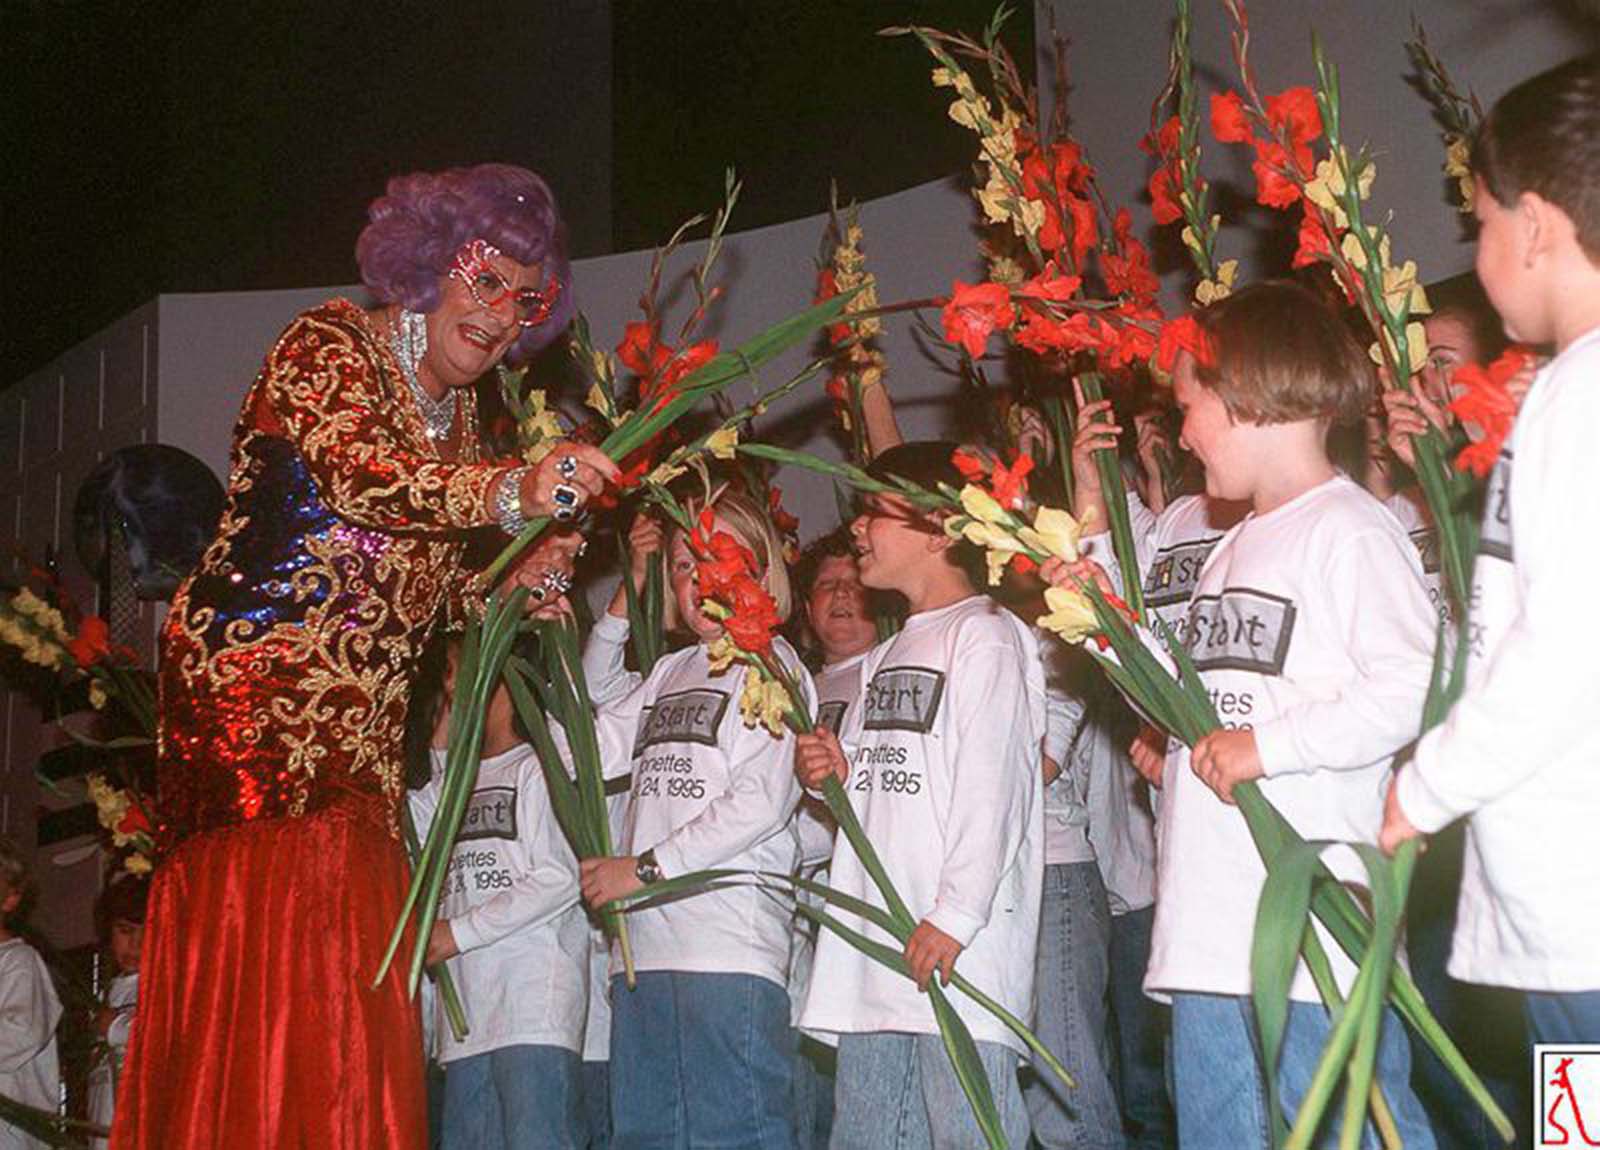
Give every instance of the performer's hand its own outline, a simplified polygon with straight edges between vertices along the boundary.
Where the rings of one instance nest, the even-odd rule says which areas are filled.
[[[1232,789],[1240,783],[1256,779],[1264,774],[1253,732],[1249,730],[1218,730],[1206,735],[1195,745],[1191,757],[1191,765],[1196,775],[1226,803],[1233,803]]]
[[[842,784],[848,779],[849,767],[838,741],[831,731],[819,727],[813,733],[796,735],[795,764],[796,774],[803,786],[812,791],[820,790],[829,774],[835,776]]]
[[[1422,833],[1411,822],[1401,807],[1397,797],[1397,787],[1392,779],[1385,801],[1384,819],[1379,837],[1379,845],[1385,854],[1393,855],[1402,843],[1410,839],[1418,837]]]
[[[552,618],[565,612],[565,596],[572,586],[575,561],[586,545],[582,535],[574,529],[557,526],[547,530],[524,551],[508,575],[510,585],[528,588],[527,612],[538,618]]]
[[[590,858],[581,861],[581,890],[584,898],[594,909],[600,909],[608,903],[633,893],[644,886],[637,877],[637,856],[632,856]]]
[[[630,574],[636,591],[642,593],[650,557],[663,552],[665,547],[665,533],[659,521],[642,510],[633,520],[628,533],[628,546],[630,561]]]
[[[1168,738],[1165,733],[1150,725],[1143,725],[1129,748],[1129,755],[1135,769],[1152,787],[1160,788],[1162,784]]]
[[[963,948],[961,944],[925,919],[913,931],[906,944],[904,955],[912,976],[920,990],[926,991],[931,977],[935,970],[941,974],[941,984],[948,986],[953,973],[954,964]]]
[[[550,515],[559,519],[575,517],[589,501],[600,495],[608,484],[621,474],[615,463],[596,447],[567,440],[556,440],[551,451],[524,476],[521,493],[522,514],[528,518]]]
[[[425,957],[425,965],[434,965],[456,956],[460,953],[458,946],[448,921],[440,919],[434,922],[431,928]]]
[[[118,1012],[110,1007],[103,1007],[94,1012],[93,1023],[94,1029],[100,1038],[106,1038],[112,1025],[118,1016]]]

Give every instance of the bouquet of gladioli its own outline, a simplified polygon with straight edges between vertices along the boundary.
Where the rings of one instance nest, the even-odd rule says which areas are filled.
[[[515,707],[539,757],[556,817],[578,858],[608,857],[613,853],[602,763],[576,625],[565,620],[539,624],[542,669],[514,654],[506,664],[505,679]],[[632,951],[625,921],[620,913],[610,910],[601,917],[607,933],[618,940],[628,989],[635,987]],[[570,767],[563,757],[546,716],[555,717],[571,757]]]

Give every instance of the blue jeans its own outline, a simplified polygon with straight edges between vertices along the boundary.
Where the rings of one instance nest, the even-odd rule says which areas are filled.
[[[1166,1150],[1176,1144],[1176,1126],[1166,1078],[1166,1045],[1170,1030],[1170,1008],[1148,997],[1142,988],[1151,950],[1154,909],[1153,905],[1111,917],[1111,946],[1110,995],[1117,1066],[1116,1082],[1129,1144],[1135,1150]]]
[[[823,1043],[795,1032],[794,1101],[798,1150],[826,1150],[831,1134],[833,1122],[836,1058],[835,1051]]]
[[[582,1114],[584,1129],[580,1146],[588,1150],[608,1150],[611,1139],[611,1128],[609,1086],[609,1062],[600,1060],[584,1060],[581,1071]]]
[[[1110,1074],[1111,1056],[1108,1040],[1107,994],[1111,936],[1111,918],[1104,885],[1095,861],[1049,865],[1045,868],[1035,982],[1037,1001],[1035,1033],[1072,1076],[1078,1087],[1072,1091],[1038,1060],[1024,1075],[1024,1094],[1035,1140],[1043,1150],[1122,1150],[1125,1144],[1121,1119]]]
[[[1268,1150],[1271,1146],[1266,1085],[1257,1043],[1257,1032],[1249,998],[1195,993],[1173,994],[1173,1069],[1180,1144],[1186,1150]],[[1435,1142],[1429,1123],[1410,1085],[1410,1054],[1402,1024],[1391,1008],[1386,1014],[1380,1038],[1375,1082],[1381,1087],[1406,1150],[1434,1150]],[[1291,1122],[1308,1086],[1331,1028],[1322,1005],[1292,1002],[1277,1077],[1286,1119]],[[1341,1094],[1336,1094],[1320,1133],[1319,1146],[1337,1145]],[[1363,1146],[1375,1148],[1380,1144],[1369,1120],[1363,1136]]]
[[[840,1035],[836,1089],[836,1111],[830,1150],[968,1150],[986,1145],[939,1035],[880,1032]],[[1015,1052],[995,1042],[975,1043],[1000,1116],[1007,1146],[1019,1150],[1028,1145],[1028,1116],[1017,1081],[1018,1057]]]
[[[513,1045],[446,1063],[441,1146],[446,1150],[576,1150],[580,1147],[579,1086],[580,1059],[578,1053],[551,1045]]]
[[[613,978],[610,1083],[613,1148],[624,1150],[795,1150],[792,1089],[793,1055],[787,992],[775,982],[747,974],[649,971],[638,973],[636,990],[629,991],[620,976]]]
[[[1530,1043],[1600,1043],[1600,991],[1580,992],[1528,992],[1524,1000]]]
[[[1428,1005],[1518,1130],[1528,1130],[1531,1119],[1527,1051],[1524,1044],[1523,997],[1520,991],[1458,982],[1445,972],[1456,920],[1466,827],[1460,821],[1429,839],[1429,849],[1419,857],[1407,903],[1406,942],[1412,978]],[[1504,1144],[1490,1122],[1425,1040],[1409,1030],[1413,1061],[1412,1084],[1432,1122],[1440,1150],[1499,1150]]]

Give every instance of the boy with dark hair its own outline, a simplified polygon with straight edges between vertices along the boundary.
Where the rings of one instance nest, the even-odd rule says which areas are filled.
[[[832,772],[840,779],[899,892],[920,922],[903,950],[916,985],[825,933],[818,947],[815,977],[800,1021],[806,1029],[840,1036],[834,1148],[975,1146],[983,1141],[941,1041],[930,1003],[920,992],[937,971],[947,982],[959,955],[963,973],[1020,1018],[1031,1015],[1043,863],[1041,745],[1044,728],[1044,686],[1036,642],[1025,624],[980,593],[982,558],[967,542],[946,537],[938,520],[895,496],[873,495],[851,526],[864,585],[903,593],[911,612],[899,634],[869,651],[862,666],[863,698],[845,717],[841,739],[824,730],[797,740],[796,771],[814,789]],[[1016,1076],[1021,1045],[990,1016],[956,995],[951,1000],[975,1038],[1010,1146],[1025,1144],[1029,1125]],[[872,472],[930,486],[962,483],[951,459],[955,443],[914,443],[888,449],[873,462]],[[878,904],[882,900],[848,843],[839,841],[833,861],[832,886]],[[847,914],[849,925],[893,946],[893,939]]]
[[[1600,820],[1600,790],[1594,785],[1600,742],[1592,717],[1599,699],[1593,665],[1597,629],[1587,614],[1572,609],[1572,584],[1600,563],[1600,536],[1572,520],[1572,500],[1600,487],[1600,458],[1592,439],[1600,420],[1600,56],[1588,55],[1525,82],[1501,98],[1481,125],[1472,152],[1479,226],[1476,270],[1511,339],[1553,346],[1557,356],[1538,373],[1491,474],[1474,579],[1467,689],[1447,719],[1424,739],[1390,791],[1383,837],[1385,848],[1468,816],[1466,857],[1449,973],[1462,980],[1522,988],[1534,1042],[1600,1042],[1600,921],[1591,894],[1600,884],[1600,856],[1593,848],[1593,829]]]

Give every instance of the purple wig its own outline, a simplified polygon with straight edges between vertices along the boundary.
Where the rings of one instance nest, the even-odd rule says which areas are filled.
[[[513,364],[525,362],[564,331],[575,311],[564,229],[553,195],[541,177],[523,168],[499,163],[433,173],[419,172],[390,179],[385,195],[368,206],[369,223],[357,240],[356,255],[363,281],[378,300],[421,313],[431,312],[440,302],[440,280],[448,274],[458,250],[476,238],[489,243],[520,264],[541,264],[545,282],[560,281],[560,295],[547,322],[528,329],[507,349],[506,360]]]

